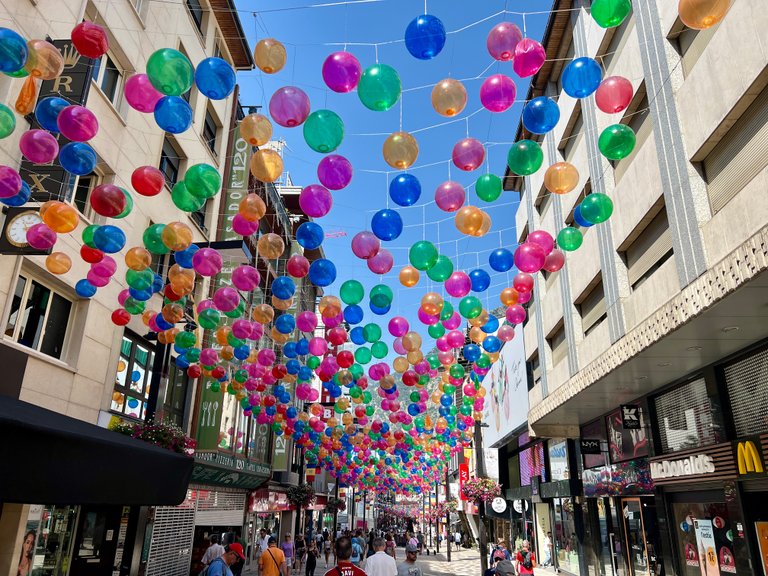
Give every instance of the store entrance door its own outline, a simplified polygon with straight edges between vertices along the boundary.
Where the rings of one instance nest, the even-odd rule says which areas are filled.
[[[634,498],[624,498],[621,502],[621,513],[624,520],[625,544],[627,552],[630,576],[657,576],[654,567],[657,564],[653,545],[648,536],[648,529],[646,525],[648,512],[643,510],[651,503],[648,499]]]
[[[121,507],[114,507],[82,506],[77,524],[77,529],[70,573],[80,576],[95,576],[110,575],[112,572],[120,523]]]

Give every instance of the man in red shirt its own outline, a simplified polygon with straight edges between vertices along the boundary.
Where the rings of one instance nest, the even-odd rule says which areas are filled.
[[[351,539],[347,536],[342,536],[336,540],[335,547],[337,565],[326,572],[324,576],[366,576],[365,571],[351,563],[350,558],[352,554],[352,544]]]

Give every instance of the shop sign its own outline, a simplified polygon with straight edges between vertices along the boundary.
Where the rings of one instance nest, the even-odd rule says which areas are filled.
[[[216,391],[212,390],[210,385],[217,381],[209,378],[202,379],[203,387],[201,398],[197,431],[197,448],[200,450],[214,450],[218,447],[221,421],[224,403],[224,393],[220,388]]]
[[[654,490],[654,482],[651,475],[647,460],[643,459],[637,459],[617,464],[603,466],[598,468],[585,469],[582,474],[582,480],[585,497],[618,496],[652,494]]]
[[[622,426],[626,430],[641,430],[640,407],[636,405],[623,405],[620,407],[621,411]]]
[[[196,452],[191,482],[212,485],[219,485],[246,488],[255,488],[261,485],[271,472],[269,467],[231,454],[210,451],[212,452]]]
[[[505,498],[497,497],[492,500],[491,506],[492,510],[497,513],[502,513],[506,510],[507,506]]]
[[[736,459],[738,470],[738,474],[741,476],[753,474],[763,474],[765,471],[763,455],[760,449],[760,444],[759,440],[755,441],[749,439],[740,441],[736,443]]]
[[[519,514],[523,514],[524,509],[527,512],[529,508],[529,505],[527,500],[518,499],[513,501],[513,509]]]
[[[580,451],[583,456],[584,454],[591,455],[598,455],[602,453],[601,446],[601,440],[597,439],[580,439]]]
[[[714,459],[710,456],[706,454],[698,454],[675,460],[659,460],[651,462],[651,475],[654,480],[669,478],[675,478],[683,476],[697,476],[715,473],[716,469]]]
[[[463,489],[465,482],[469,480],[469,469],[468,464],[464,463],[459,464],[459,493],[461,501],[467,501],[467,498],[464,496]]]
[[[249,172],[250,158],[252,154],[252,148],[245,138],[240,133],[239,123],[234,129],[230,150],[231,166],[227,179],[224,200],[222,200],[224,216],[224,225],[219,235],[219,240],[233,240],[242,238],[232,230],[232,217],[238,213],[239,203],[248,193]]]

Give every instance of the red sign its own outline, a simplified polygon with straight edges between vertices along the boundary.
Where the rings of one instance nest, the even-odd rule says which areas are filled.
[[[467,463],[459,464],[459,493],[461,501],[466,501],[467,499],[463,493],[463,487],[466,481],[469,480],[469,468]]]

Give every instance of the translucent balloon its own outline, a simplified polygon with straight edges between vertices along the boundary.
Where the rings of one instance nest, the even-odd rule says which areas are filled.
[[[189,226],[181,222],[171,222],[164,227],[161,234],[161,240],[166,247],[174,252],[186,250],[191,244],[193,239],[192,231]]]
[[[85,107],[76,105],[72,105],[67,107],[60,111],[57,118],[57,125],[62,135],[69,140],[83,142],[91,139],[97,134],[99,126],[98,121],[93,113]]]
[[[98,160],[96,153],[90,145],[80,142],[70,142],[62,147],[59,152],[59,162],[64,169],[73,174],[80,175],[87,175],[95,170]]]
[[[579,173],[575,166],[567,162],[559,162],[550,166],[546,171],[544,177],[544,185],[549,192],[557,194],[565,194],[570,192],[575,189],[579,182]]]
[[[266,148],[262,148],[254,153],[251,159],[250,168],[251,172],[256,179],[263,182],[268,183],[276,181],[281,175],[283,171],[283,162],[282,158],[278,152],[274,150]]]
[[[75,287],[75,291],[78,296],[82,298],[90,298],[94,296],[97,290],[96,286],[93,285],[89,280],[85,279],[81,279],[76,283]]]
[[[186,212],[194,212],[200,210],[205,203],[205,199],[191,194],[183,181],[175,183],[171,192],[171,199],[175,206]]]
[[[415,286],[418,283],[420,275],[418,270],[411,266],[404,266],[400,271],[398,276],[400,283],[404,286],[408,288]]]
[[[454,272],[448,280],[446,280],[445,285],[446,292],[450,295],[454,297],[460,298],[467,295],[471,289],[471,280],[466,273],[460,271],[458,272]]]
[[[507,321],[514,326],[514,325],[518,325],[524,322],[527,315],[525,308],[518,304],[516,304],[507,308],[505,315]]]
[[[568,227],[563,229],[558,233],[557,240],[558,247],[563,250],[568,252],[577,250],[583,244],[583,237],[581,231],[576,228]]]
[[[303,188],[299,196],[299,205],[302,211],[308,216],[315,218],[319,218],[325,216],[331,209],[333,202],[332,196],[328,189],[318,184],[313,184]]]
[[[28,202],[31,196],[31,187],[25,182],[21,182],[21,189],[14,195],[6,198],[0,197],[0,202],[9,206],[22,206]],[[2,192],[2,187],[6,185],[0,180],[0,192]]]
[[[131,185],[138,194],[145,196],[155,196],[163,189],[165,182],[165,178],[163,172],[152,166],[142,166],[134,170],[131,176]]]
[[[731,0],[680,0],[678,6],[678,11],[681,21],[690,28],[700,30],[708,29],[720,22],[726,15],[732,3]]]
[[[122,190],[113,184],[106,183],[96,186],[92,191],[89,198],[90,205],[96,213],[102,216],[115,218],[125,210],[127,202],[126,197]]]
[[[478,208],[474,206],[464,206],[456,212],[455,219],[455,225],[458,231],[467,235],[474,235],[481,229],[483,222],[482,211]]]
[[[501,272],[505,272],[511,269],[514,263],[514,259],[513,255],[509,250],[502,248],[493,251],[489,256],[489,265],[494,271]]]
[[[154,117],[158,126],[165,131],[174,134],[179,134],[185,131],[191,126],[193,119],[193,111],[189,104],[182,98],[178,96],[165,96],[159,100],[154,110]]]
[[[34,77],[29,76],[23,83],[14,106],[17,113],[23,116],[26,116],[33,112],[35,101],[37,94],[37,89]]]
[[[161,223],[148,226],[143,233],[142,238],[145,248],[154,254],[165,254],[170,251],[166,245],[162,242],[162,233],[166,225]]]
[[[283,44],[274,38],[267,38],[259,41],[254,50],[254,60],[258,68],[262,71],[268,74],[273,74],[278,72],[283,69],[287,61],[287,55],[286,50]]]
[[[270,115],[275,122],[281,126],[289,128],[299,126],[306,120],[310,113],[311,108],[309,99],[305,92],[299,88],[292,86],[287,86],[278,89],[272,96],[269,103],[269,109]]]
[[[527,176],[535,173],[541,166],[543,162],[543,153],[541,148],[537,142],[530,140],[521,140],[512,145],[509,151],[507,160],[510,170],[515,174],[523,176]]]
[[[324,157],[319,163],[317,170],[318,179],[322,185],[331,190],[340,190],[346,187],[351,181],[353,174],[353,168],[350,162],[344,156],[332,154]]]
[[[514,261],[517,268],[522,271],[528,273],[534,273],[539,271],[543,267],[546,257],[546,252],[538,245],[530,242],[526,242],[518,246],[514,254]]]
[[[551,273],[559,271],[564,266],[565,262],[565,254],[560,250],[556,249],[548,254],[542,267],[545,270]]]
[[[440,53],[444,46],[446,41],[446,32],[443,24],[441,20],[434,16],[425,14],[417,17],[410,22],[405,32],[405,41],[406,47],[410,54],[417,59],[426,60],[432,59]]]
[[[328,286],[334,282],[336,278],[336,267],[329,259],[317,259],[311,263],[308,275],[309,278],[312,283],[319,287],[324,287]]]
[[[210,57],[201,61],[196,68],[194,77],[196,86],[202,94],[213,100],[221,100],[226,98],[233,92],[236,81],[235,73],[231,65],[221,58],[214,57]]]
[[[443,116],[450,117],[456,116],[463,111],[467,103],[467,93],[463,84],[459,81],[454,79],[449,78],[441,81],[434,86],[431,95],[432,106],[437,113]]]
[[[553,237],[547,232],[543,230],[535,230],[530,232],[526,240],[526,243],[530,243],[538,245],[544,252],[547,256],[554,248],[555,243]]]
[[[185,93],[191,88],[194,77],[194,70],[190,61],[184,54],[177,50],[169,48],[162,48],[151,54],[147,62],[146,69],[148,78],[155,89],[167,96],[180,96]]]
[[[508,287],[502,290],[500,294],[500,300],[502,304],[506,306],[510,306],[516,304],[518,300],[518,292],[513,288]]]
[[[454,273],[454,268],[453,263],[450,258],[444,255],[439,255],[434,265],[427,270],[427,274],[430,279],[436,282],[444,282]]]
[[[574,222],[579,226],[583,228],[588,228],[594,225],[594,224],[584,219],[581,213],[580,205],[575,205],[573,212]]]
[[[522,122],[525,128],[534,134],[545,134],[553,129],[559,121],[560,117],[560,111],[556,102],[552,98],[542,96],[533,99],[524,107],[522,114]]]
[[[126,80],[124,91],[125,96],[128,103],[133,109],[143,113],[152,113],[155,109],[158,102],[163,97],[162,93],[155,89],[147,75],[142,73],[138,73],[133,75]]]
[[[631,10],[631,4],[630,0],[593,0],[590,13],[592,17],[598,25],[604,28],[617,27],[622,23]]]
[[[423,240],[413,244],[409,250],[409,259],[410,263],[416,270],[425,271],[432,267],[437,261],[439,255],[437,250],[431,242]]]
[[[364,106],[374,111],[387,111],[399,100],[401,93],[401,81],[395,69],[385,64],[376,64],[364,70],[358,85],[358,95]]]
[[[614,124],[604,129],[599,138],[598,142],[598,146],[602,154],[610,160],[616,161],[625,158],[631,154],[635,147],[636,143],[636,134],[630,126],[623,124]]]
[[[479,268],[469,272],[469,277],[471,281],[471,289],[475,292],[483,292],[489,288],[491,281],[491,276],[484,270]]]
[[[546,53],[544,47],[538,42],[530,38],[524,38],[518,42],[515,50],[515,54],[513,62],[513,68],[515,72],[519,77],[524,78],[532,76],[538,72],[546,60]]]
[[[415,138],[406,132],[394,132],[385,141],[383,147],[383,155],[386,162],[395,169],[406,169],[412,165],[416,160],[418,156],[419,150],[418,144]]]
[[[279,258],[283,253],[285,249],[285,244],[281,237],[277,234],[270,232],[260,237],[257,243],[257,251],[264,259],[271,260]]]
[[[243,264],[234,269],[232,275],[232,280],[233,284],[238,290],[245,291],[252,291],[258,287],[261,279],[261,277],[257,269],[252,266]]]
[[[98,226],[93,235],[93,242],[96,248],[108,254],[118,253],[125,246],[126,238],[124,232],[118,227],[110,225]]]
[[[223,265],[223,261],[219,252],[212,248],[208,247],[204,247],[197,251],[192,259],[194,270],[202,276],[208,277],[212,277],[219,273]]]
[[[47,256],[45,262],[46,269],[53,274],[59,275],[67,273],[71,269],[72,263],[71,258],[66,253],[60,252],[53,252]]]
[[[323,80],[332,91],[339,93],[346,93],[354,90],[357,86],[361,76],[362,72],[361,66],[357,58],[349,52],[335,52],[328,56],[323,64],[322,71]]]
[[[439,315],[442,310],[444,305],[444,301],[442,296],[435,292],[427,292],[421,299],[421,307],[426,314],[433,315]]]
[[[459,302],[459,312],[461,316],[467,319],[472,319],[477,317],[482,313],[483,309],[481,301],[477,298],[473,296],[466,296]]]
[[[581,57],[573,60],[564,68],[562,75],[562,82],[563,90],[570,96],[574,98],[585,98],[595,92],[599,86],[602,80],[602,70],[600,66],[594,59],[587,57]]]
[[[602,193],[593,193],[586,196],[580,205],[581,216],[585,219],[593,224],[601,223],[609,219],[613,211],[613,203],[609,197]]]
[[[632,100],[634,92],[631,82],[625,78],[620,76],[611,76],[606,78],[602,81],[595,94],[595,101],[598,108],[605,113],[612,114],[621,112],[627,108]]]
[[[30,247],[39,250],[47,250],[53,247],[57,239],[57,234],[46,224],[41,222],[31,226],[31,227],[26,230],[26,239]]]
[[[52,162],[56,157],[59,151],[58,142],[55,137],[45,130],[36,129],[32,129],[23,133],[19,142],[19,148],[26,159],[35,164],[46,164]]]
[[[22,69],[25,65],[27,61],[29,53],[26,41],[16,32],[7,28],[0,28],[0,71],[7,73],[14,73]]]
[[[314,112],[309,115],[306,120],[303,127],[303,133],[305,141],[309,147],[315,151],[323,154],[334,151],[341,144],[344,134],[344,124],[340,117],[333,111],[322,109]]]
[[[514,58],[517,45],[522,39],[522,33],[518,26],[509,22],[501,22],[492,28],[487,37],[486,44],[487,49],[492,58],[501,61],[509,61]]]
[[[41,206],[40,213],[43,222],[52,230],[57,233],[68,233],[74,231],[79,223],[79,217],[77,209],[71,205],[64,202],[56,201],[48,201]]]
[[[92,22],[84,21],[74,27],[71,33],[71,39],[73,44],[79,53],[89,58],[99,58],[109,51],[109,42],[107,34],[103,27]]]
[[[286,300],[292,298],[296,291],[296,285],[290,277],[286,276],[279,276],[273,280],[270,288],[275,298]]]
[[[510,108],[514,103],[516,96],[516,87],[514,81],[506,75],[500,74],[495,74],[485,79],[480,90],[480,99],[483,106],[488,110],[495,113],[503,112]]]
[[[468,171],[472,171],[481,166],[485,158],[485,149],[482,143],[478,140],[474,138],[466,138],[459,141],[454,145],[452,153],[452,160],[455,166],[461,170]]]
[[[151,265],[152,257],[151,253],[143,247],[136,246],[129,249],[126,253],[125,258],[125,262],[129,269],[140,271],[146,269]]]
[[[518,302],[522,300],[524,294],[529,294],[532,292],[534,285],[534,278],[530,274],[519,271],[513,279],[513,286],[518,293]]]
[[[448,212],[455,212],[464,204],[466,197],[466,193],[463,187],[457,182],[448,180],[442,183],[437,187],[434,198],[437,205],[441,210]]]
[[[421,186],[419,181],[413,174],[399,174],[390,182],[389,189],[390,198],[397,204],[401,206],[410,206],[414,204],[419,200],[421,193]]]
[[[403,229],[403,223],[399,213],[395,210],[389,209],[383,209],[376,212],[372,218],[371,223],[371,229],[378,239],[385,241],[390,241],[399,237]]]
[[[365,259],[371,258],[379,251],[381,246],[379,239],[371,232],[363,231],[356,234],[353,238],[351,244],[352,251],[358,258]]]
[[[29,52],[25,68],[33,78],[39,78],[43,80],[52,80],[60,76],[64,68],[64,62],[63,57],[59,50],[52,44],[44,40],[29,40],[27,44]]]
[[[289,259],[286,265],[286,269],[289,275],[298,278],[302,278],[307,275],[310,263],[308,259],[302,255],[298,254],[294,254]]]
[[[35,117],[42,128],[54,133],[58,133],[59,131],[57,120],[60,112],[71,104],[68,101],[62,98],[55,96],[52,96],[41,99],[38,103],[35,110]]]
[[[190,166],[185,173],[184,178],[184,183],[191,194],[199,198],[206,199],[214,197],[221,188],[221,176],[215,168],[208,164],[203,163]]]
[[[296,230],[296,240],[298,244],[307,250],[313,250],[319,247],[322,243],[324,239],[324,232],[321,226],[314,222],[303,222]]]

